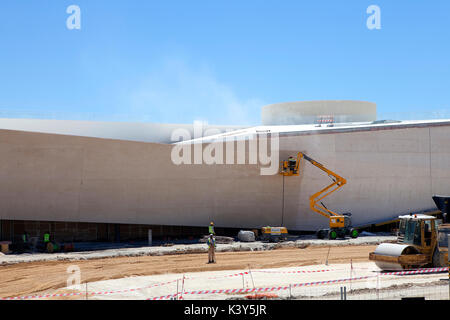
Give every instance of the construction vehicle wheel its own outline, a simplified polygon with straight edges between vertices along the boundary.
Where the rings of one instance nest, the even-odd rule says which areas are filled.
[[[323,230],[318,230],[316,233],[316,237],[319,239],[323,239],[324,237],[324,235]]]
[[[334,240],[337,238],[337,232],[333,230],[332,229],[329,233],[329,239]]]
[[[433,267],[443,267],[445,266],[441,264],[440,253],[438,249],[436,248],[433,255],[432,260]]]
[[[359,235],[359,233],[356,229],[352,229],[350,232],[351,237],[353,238],[357,238]]]
[[[48,242],[46,248],[48,253],[53,253],[54,249],[54,247],[52,243],[50,242]]]

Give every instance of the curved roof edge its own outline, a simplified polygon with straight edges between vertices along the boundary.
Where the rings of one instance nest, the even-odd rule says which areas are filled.
[[[4,118],[0,120],[0,129],[30,132],[67,135],[110,139],[135,141],[142,142],[163,143],[167,144],[179,141],[178,137],[172,141],[172,135],[180,136],[176,132],[185,134],[184,140],[195,139],[194,124],[168,124],[137,122],[110,122],[90,121],[68,120],[21,119],[8,119]],[[247,127],[241,126],[211,125],[199,122],[198,125],[201,126],[202,134],[206,136],[232,131]]]

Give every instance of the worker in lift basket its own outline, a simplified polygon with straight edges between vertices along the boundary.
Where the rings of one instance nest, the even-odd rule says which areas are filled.
[[[216,244],[215,239],[213,234],[210,234],[208,240],[207,239],[208,249],[208,264],[211,263],[216,263],[215,258],[215,250]]]
[[[291,155],[288,159],[288,163],[289,169],[290,171],[294,171],[296,164],[296,159],[292,156]]]

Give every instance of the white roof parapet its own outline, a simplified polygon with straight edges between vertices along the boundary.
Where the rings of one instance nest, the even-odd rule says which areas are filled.
[[[418,219],[416,220],[425,219],[437,219],[436,217],[428,215],[420,214],[414,214],[412,215],[405,215],[399,216],[399,219]]]
[[[279,103],[269,105],[262,107],[262,125],[290,125],[303,124],[326,123],[361,122],[371,122],[376,120],[377,112],[375,103],[365,101],[347,100],[320,100],[316,101],[302,101]]]

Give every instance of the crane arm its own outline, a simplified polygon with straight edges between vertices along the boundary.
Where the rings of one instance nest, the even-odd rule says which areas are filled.
[[[332,183],[318,192],[314,194],[310,198],[310,208],[314,211],[328,218],[332,216],[339,216],[338,214],[328,209],[322,204],[318,204],[320,201],[340,188],[346,183],[346,179],[345,179],[334,172],[328,169],[320,163],[306,155],[301,152],[298,152],[297,157],[296,170],[298,171],[301,159],[303,158],[308,161],[312,164],[328,174],[328,176],[334,181]]]

